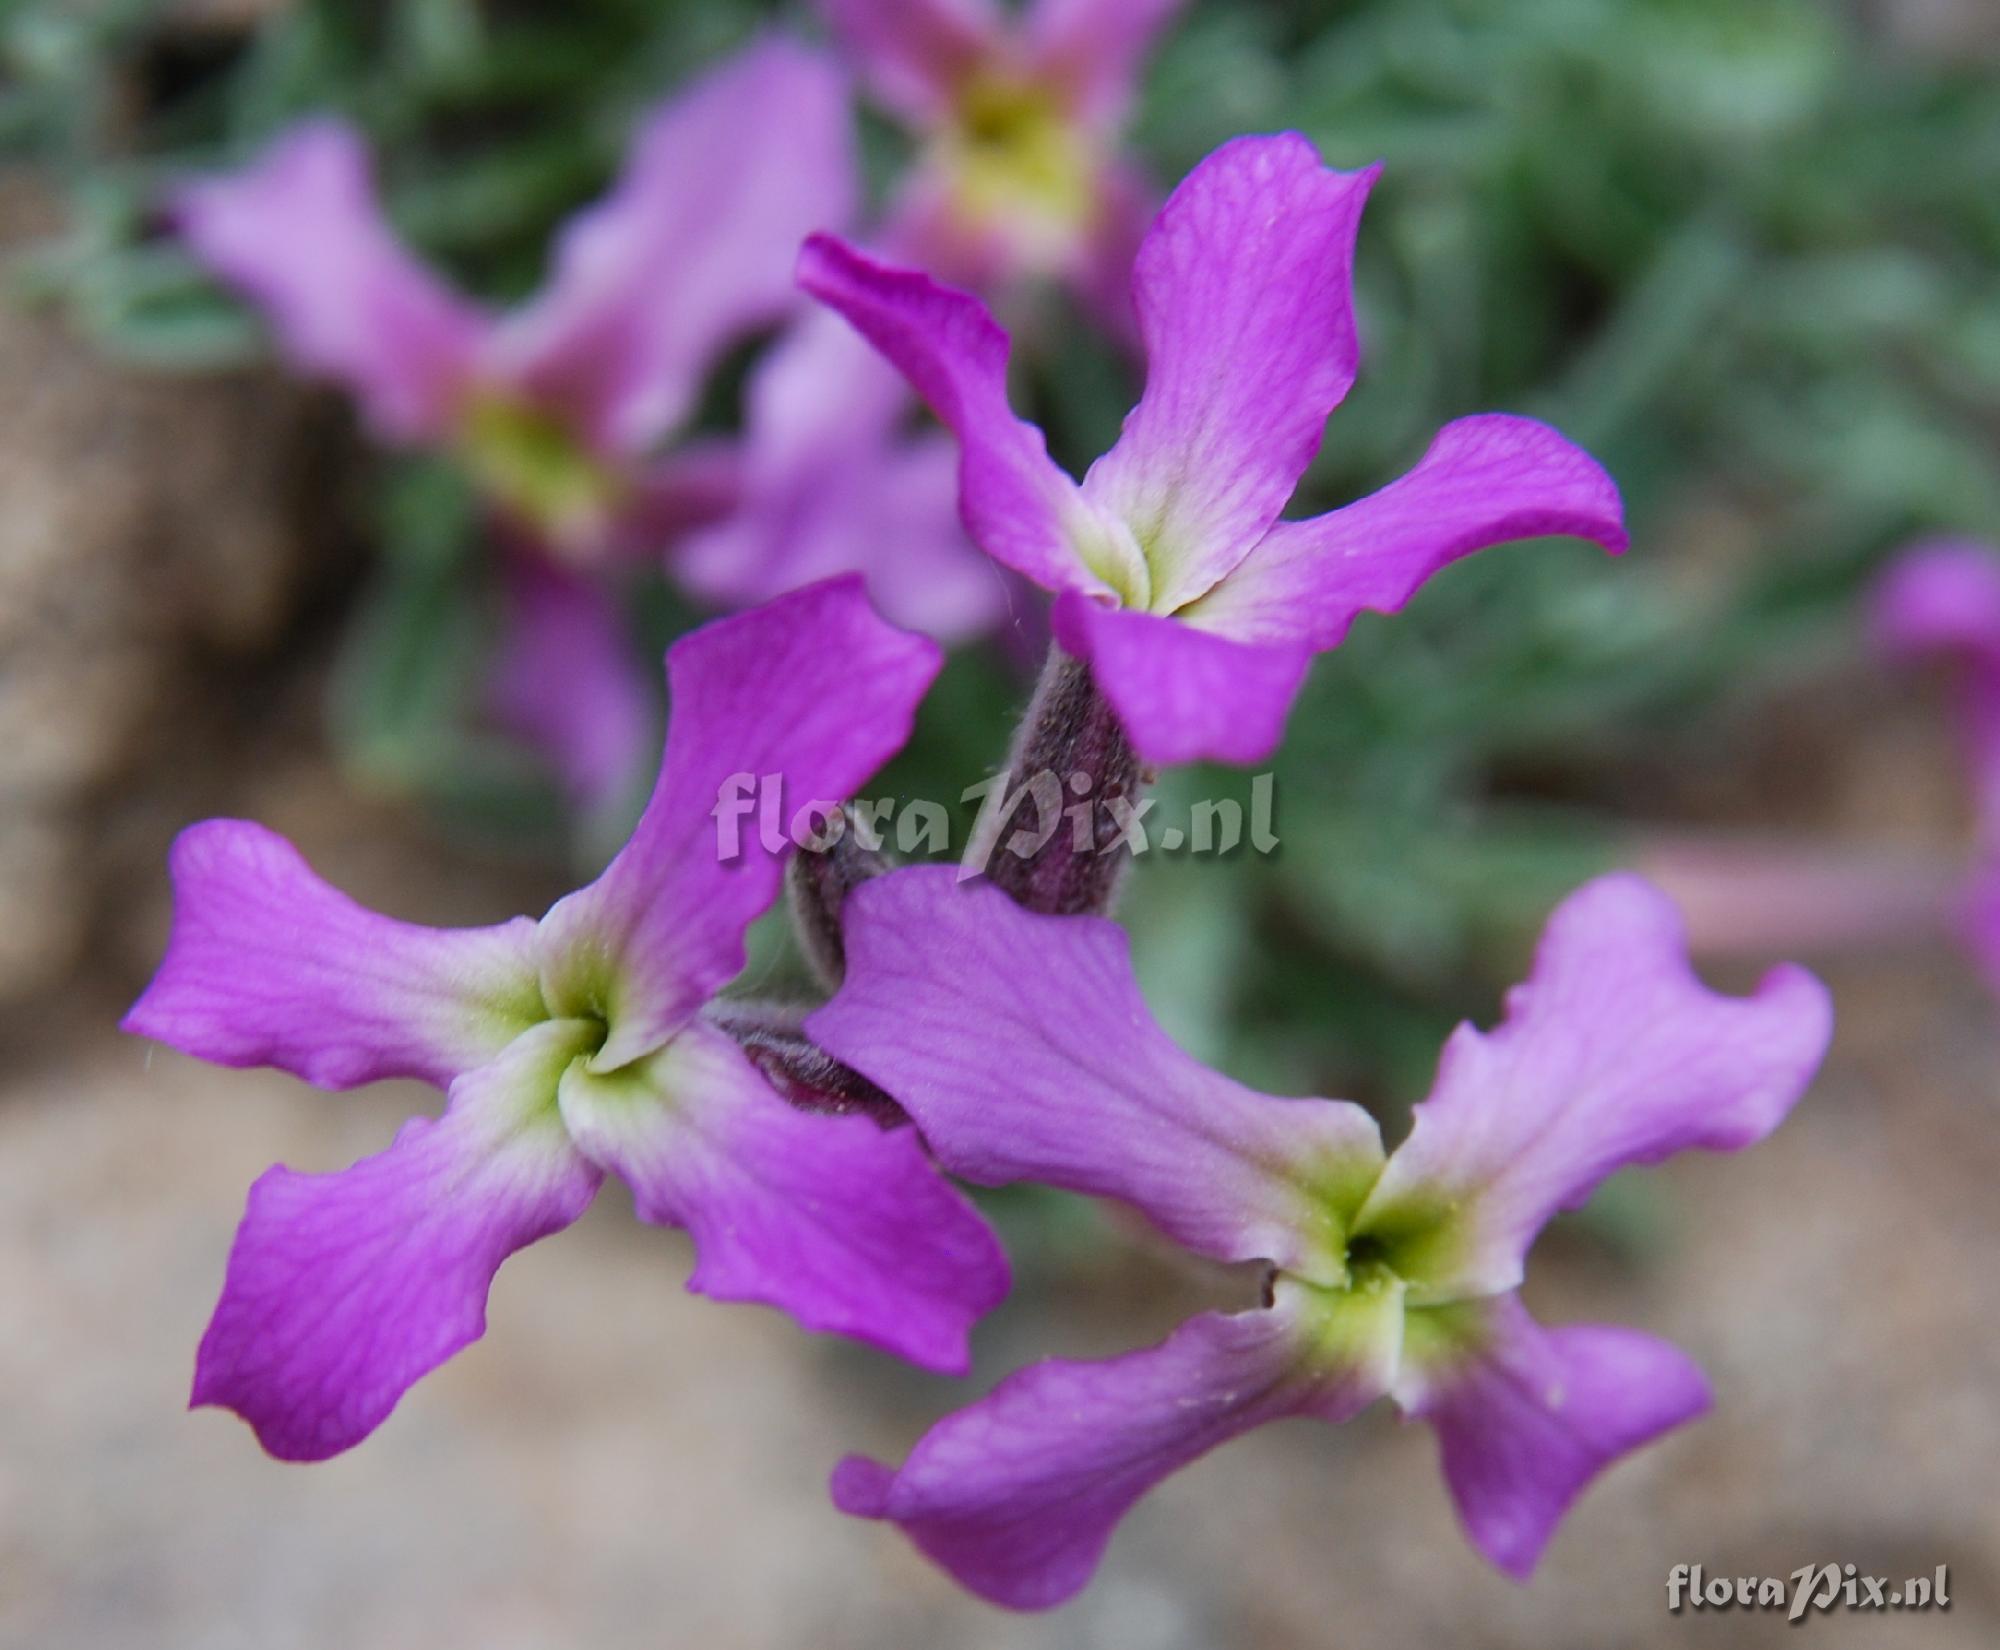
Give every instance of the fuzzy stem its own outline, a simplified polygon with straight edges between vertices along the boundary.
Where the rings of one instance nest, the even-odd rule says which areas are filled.
[[[1110,909],[1132,852],[1119,818],[1122,808],[1136,805],[1156,775],[1139,760],[1113,708],[1096,685],[1088,664],[1052,644],[1037,689],[1016,735],[1004,786],[987,797],[965,860],[1027,909],[1052,914],[1103,913]]]

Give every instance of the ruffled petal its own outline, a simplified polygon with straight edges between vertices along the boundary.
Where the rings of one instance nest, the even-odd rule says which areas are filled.
[[[1628,545],[1617,486],[1599,464],[1555,430],[1531,419],[1487,414],[1446,425],[1415,469],[1369,498],[1308,521],[1278,523],[1230,575],[1182,615],[1193,624],[1248,643],[1304,645],[1316,651],[1338,646],[1359,611],[1397,612],[1429,577],[1462,556],[1502,543],[1549,534],[1588,538],[1616,555]]]
[[[250,1423],[267,1452],[287,1460],[321,1460],[356,1445],[386,1418],[409,1386],[484,1333],[487,1292],[500,1264],[513,1252],[572,1223],[589,1206],[602,1176],[572,1148],[551,1102],[562,1067],[587,1049],[591,1027],[547,1021],[525,1033],[494,1062],[458,1080],[442,1120],[412,1119],[389,1150],[336,1174],[300,1174],[278,1166],[256,1181],[230,1257],[224,1291],[199,1351],[192,1404],[229,1407]]]
[[[1147,385],[1116,446],[1093,466],[1083,486],[1087,496],[1127,523],[1143,548],[1151,571],[1150,610],[1167,613],[1200,596],[1240,562],[1279,516],[1318,447],[1326,419],[1353,383],[1359,355],[1352,300],[1352,259],[1362,209],[1379,168],[1349,174],[1326,168],[1305,138],[1290,135],[1233,139],[1197,166],[1168,199],[1138,254],[1132,290],[1147,359]]]
[[[1444,1474],[1468,1538],[1493,1564],[1520,1581],[1529,1578],[1563,1514],[1593,1479],[1616,1460],[1710,1408],[1710,1390],[1699,1368],[1676,1347],[1636,1331],[1591,1325],[1544,1330],[1513,1293],[1489,1300],[1410,1315],[1394,1395],[1408,1414],[1431,1422],[1439,1438]]]
[[[562,237],[547,290],[508,322],[499,341],[500,370],[509,383],[537,404],[561,410],[595,445],[619,454],[640,454],[682,419],[715,359],[737,338],[780,315],[793,297],[792,266],[798,244],[811,230],[842,227],[853,211],[859,179],[844,85],[832,63],[796,42],[772,35],[710,72],[658,110],[640,131],[618,185],[605,200],[574,219]]]
[[[927,127],[940,123],[951,114],[960,85],[999,49],[999,18],[990,0],[816,0],[816,7],[856,65],[876,99],[917,125]]]
[[[655,691],[637,663],[624,617],[601,584],[537,558],[516,557],[506,567],[504,628],[488,692],[495,719],[546,759],[576,809],[589,813],[636,794],[658,737]]]
[[[174,199],[178,230],[199,260],[264,311],[286,356],[300,370],[332,379],[353,395],[378,436],[393,441],[425,441],[446,433],[489,328],[483,313],[453,291],[401,244],[382,216],[361,138],[341,122],[318,118],[292,128],[245,170],[188,185]]]
[[[630,1183],[641,1219],[690,1231],[699,1259],[687,1287],[716,1299],[772,1304],[810,1329],[852,1336],[937,1371],[964,1373],[970,1325],[1004,1298],[1010,1281],[1004,1254],[980,1215],[935,1171],[913,1129],[883,1129],[867,1117],[808,1114],[785,1103],[724,1033],[697,1021],[651,1059],[603,1077],[578,1064],[562,1079],[562,1116],[580,1150]]]
[[[1245,765],[1264,761],[1280,743],[1288,716],[1311,661],[1310,650],[1296,643],[1268,646],[1242,642],[1193,627],[1177,619],[1105,607],[1082,596],[1059,596],[1051,614],[1057,638],[1068,651],[1090,661],[1096,681],[1112,704],[1136,751],[1149,763],[1165,766],[1206,759]]]
[[[1344,1227],[1382,1163],[1373,1119],[1352,1104],[1264,1097],[1205,1068],[1175,1046],[1153,1020],[1134,981],[1125,932],[1106,919],[1031,915],[985,882],[960,882],[949,866],[895,872],[853,891],[845,908],[846,976],[838,995],[805,1022],[813,1041],[887,1090],[912,1115],[944,1167],[982,1185],[1029,1180],[1121,1200],[1141,1210],[1176,1242],[1222,1260],[1269,1259],[1296,1273],[1330,1282],[1344,1280]]]
[[[1044,1361],[1009,1376],[991,1394],[931,1427],[899,1470],[857,1456],[842,1461],[832,1479],[833,1499],[848,1514],[894,1522],[935,1562],[981,1598],[1019,1610],[1057,1606],[1087,1585],[1120,1519],[1149,1488],[1207,1451],[1268,1421],[1305,1413],[1338,1423],[1381,1395],[1394,1368],[1401,1313],[1392,1299],[1337,1301],[1282,1283],[1273,1308],[1234,1315],[1204,1314],[1190,1320],[1158,1347],[1102,1362]]]
[[[1113,127],[1122,119],[1136,92],[1141,66],[1161,33],[1186,4],[1186,0],[1035,0],[1025,19],[1028,56],[1037,77],[1062,89],[1065,102],[1081,119],[1101,129]]]
[[[677,642],[668,654],[670,721],[660,777],[631,839],[594,883],[559,902],[541,922],[537,943],[544,993],[554,1013],[596,1016],[611,1028],[592,1069],[608,1072],[660,1046],[745,963],[744,930],[777,897],[787,840],[774,849],[764,841],[757,810],[767,789],[777,797],[780,830],[789,831],[802,809],[847,800],[908,739],[917,707],[942,662],[934,642],[888,627],[872,611],[858,576],[812,586],[742,615],[714,622]]]
[[[1737,1150],[1769,1135],[1804,1091],[1824,1054],[1831,1032],[1831,1003],[1821,983],[1796,966],[1773,969],[1749,999],[1726,998],[1708,990],[1689,967],[1680,915],[1663,895],[1636,876],[1612,875],[1590,883],[1566,900],[1549,922],[1528,981],[1508,995],[1506,1022],[1488,1035],[1461,1025],[1446,1046],[1435,1083],[1354,1224],[1390,1250],[1390,1264],[1411,1284],[1413,1301],[1432,1301],[1508,1290],[1520,1282],[1526,1250],[1556,1211],[1579,1206],[1602,1180],[1623,1166],[1654,1163],[1687,1148]]]
[[[123,1029],[220,1065],[274,1065],[321,1087],[342,1088],[390,1077],[415,1077],[442,1085],[491,1059],[544,1014],[535,969],[533,922],[525,918],[483,929],[443,930],[404,923],[366,910],[319,879],[285,838],[248,821],[212,820],[183,831],[171,853],[176,908],[167,952],[154,979],[122,1021]]]
[[[979,300],[914,271],[879,262],[831,236],[812,236],[799,262],[799,283],[813,296],[839,312],[903,373],[960,442],[960,507],[971,538],[989,555],[1050,591],[1077,589],[1104,596],[1130,591],[1143,572],[1134,544],[1118,538],[1085,502],[1074,481],[1049,458],[1042,431],[1013,414],[1006,396],[1009,339]]]

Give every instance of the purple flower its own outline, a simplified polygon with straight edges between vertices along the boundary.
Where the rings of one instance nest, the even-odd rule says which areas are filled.
[[[1014,18],[989,0],[819,0],[819,7],[881,103],[923,137],[923,155],[892,210],[893,236],[902,254],[952,280],[984,289],[1018,276],[1062,278],[1114,325],[1126,322],[1125,288],[1139,232],[1155,197],[1138,171],[1120,156],[1117,142],[1146,52],[1184,0],[1033,0]]]
[[[1140,753],[1153,762],[1262,760],[1274,747],[1312,654],[1338,645],[1359,610],[1396,611],[1428,576],[1454,559],[1504,540],[1551,533],[1579,534],[1617,552],[1626,542],[1617,490],[1600,466],[1550,428],[1520,417],[1478,416],[1447,425],[1414,471],[1368,499],[1307,521],[1278,520],[1356,370],[1358,350],[1351,299],[1352,250],[1363,202],[1376,174],[1330,171],[1302,137],[1238,138],[1197,166],[1164,207],[1140,250],[1132,286],[1148,362],[1147,387],[1117,443],[1078,484],[1049,459],[1041,431],[1012,414],[1005,395],[1009,340],[977,299],[818,235],[806,244],[800,278],[809,291],[845,315],[904,372],[961,442],[961,511],[974,540],[993,558],[1056,594],[1053,619],[1060,644],[1089,663]]]
[[[947,630],[973,627],[991,579],[974,588],[959,528],[937,523],[940,458],[928,449],[892,455],[886,441],[852,440],[830,459],[859,512],[804,519],[773,504],[769,446],[757,431],[745,453],[713,441],[672,448],[709,373],[727,348],[793,309],[796,248],[808,231],[847,223],[859,189],[845,82],[826,58],[774,35],[713,70],[645,118],[616,187],[563,231],[543,292],[512,312],[497,315],[457,293],[402,246],[384,220],[359,136],[327,118],[296,126],[244,171],[187,186],[175,202],[180,230],[199,258],[266,312],[288,360],[347,389],[383,441],[449,450],[481,488],[518,563],[503,581],[505,620],[491,703],[503,722],[547,755],[581,808],[619,802],[636,785],[656,711],[607,574],[743,507],[747,514],[709,548],[756,559],[701,580],[709,593],[759,600],[834,572],[864,569],[893,609]],[[915,578],[935,581],[913,596],[901,587]]]
[[[1384,1394],[1437,1429],[1447,1483],[1471,1542],[1505,1572],[1526,1578],[1569,1503],[1610,1462],[1708,1406],[1702,1374],[1675,1348],[1629,1329],[1539,1326],[1517,1297],[1527,1250],[1553,1213],[1580,1204],[1609,1173],[1693,1147],[1733,1151],[1769,1134],[1802,1092],[1830,1036],[1830,1005],[1816,980],[1794,967],[1776,969],[1747,1001],[1710,994],[1688,969],[1675,910],[1638,878],[1611,876],[1579,890],[1552,917],[1529,981],[1510,996],[1506,1022],[1491,1034],[1460,1027],[1404,1143],[1385,1157],[1373,1119],[1351,1103],[1267,1098],[1200,1066],[1159,1031],[1136,990],[1123,931],[1104,919],[1030,915],[989,886],[918,868],[865,885],[851,897],[845,986],[806,1026],[819,1044],[886,1088],[916,1119],[943,1165],[981,1184],[1027,1179],[1123,1200],[1188,1248],[1223,1261],[1268,1260],[1274,1269],[1263,1310],[1195,1316],[1158,1347],[1104,1362],[1044,1361],[932,1428],[899,1470],[852,1457],[835,1472],[834,1497],[848,1512],[892,1521],[971,1590],[1014,1608],[1055,1605],[1086,1584],[1119,1518],[1148,1487],[1210,1448],[1265,1421],[1298,1414],[1342,1421]]]
[[[1900,664],[1942,659],[1953,671],[1962,743],[1974,791],[1979,863],[1960,898],[1959,926],[1992,986],[2000,991],[2000,550],[1965,540],[1934,540],[1913,546],[1897,558],[1876,589],[1874,609],[1875,630],[1882,652]]]
[[[498,506],[546,545],[580,563],[600,559],[624,527],[678,496],[677,475],[657,453],[688,416],[707,372],[731,343],[786,313],[795,248],[808,231],[847,222],[857,187],[845,87],[834,67],[799,45],[772,36],[706,75],[644,120],[613,192],[570,222],[557,245],[549,284],[523,306],[499,316],[457,294],[399,243],[381,215],[361,139],[341,122],[320,118],[295,127],[244,172],[191,184],[176,203],[180,229],[199,258],[264,309],[289,360],[348,389],[382,440],[455,449]]]
[[[317,879],[286,841],[247,821],[212,821],[184,832],[173,853],[177,912],[166,958],[124,1028],[226,1066],[276,1065],[325,1088],[414,1076],[449,1090],[443,1117],[410,1121],[387,1151],[333,1175],[274,1168],[255,1184],[197,1365],[193,1402],[234,1408],[280,1458],[323,1459],[365,1438],[413,1382],[482,1334],[488,1284],[507,1255],[579,1218],[608,1171],[629,1182],[642,1220],[689,1229],[699,1258],[688,1287],[717,1298],[775,1304],[810,1328],[853,1335],[935,1369],[962,1370],[968,1324],[1006,1293],[1006,1264],[978,1214],[934,1170],[913,1130],[794,1110],[703,1009],[744,964],[744,928],[779,892],[781,860],[757,845],[726,859],[717,839],[718,790],[735,774],[781,775],[788,804],[846,797],[901,745],[939,661],[934,644],[885,627],[851,577],[816,586],[684,638],[668,655],[673,714],[658,785],[631,839],[599,879],[543,916],[469,931],[420,928],[367,911]]]

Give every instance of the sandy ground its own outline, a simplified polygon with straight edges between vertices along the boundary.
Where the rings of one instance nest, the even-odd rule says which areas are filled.
[[[1948,957],[1833,975],[1845,1020],[1827,1075],[1779,1137],[1742,1158],[1678,1163],[1652,1179],[1652,1253],[1638,1262],[1572,1230],[1539,1250],[1530,1294],[1546,1317],[1624,1320],[1675,1337],[1701,1357],[1719,1389],[1715,1416],[1610,1474],[1574,1513],[1534,1585],[1520,1589],[1485,1570],[1457,1536],[1424,1432],[1375,1413],[1340,1431],[1298,1422],[1234,1444],[1174,1481],[1127,1522],[1094,1589],[1055,1616],[1015,1618],[963,1599],[888,1531],[835,1515],[823,1479],[847,1448],[895,1454],[964,1389],[798,1331],[774,1314],[686,1296],[684,1241],[636,1225],[621,1194],[504,1270],[486,1340],[419,1387],[371,1442],[315,1469],[273,1464],[232,1416],[182,1411],[191,1360],[247,1184],[270,1162],[333,1168],[380,1147],[427,1092],[398,1086],[328,1097],[276,1074],[220,1072],[116,1036],[113,993],[86,986],[18,1032],[0,1089],[0,1645],[118,1650],[416,1650],[421,1647],[1079,1646],[1112,1650],[1431,1643],[1528,1647],[1791,1643],[1779,1615],[1666,1613],[1666,1572],[1683,1560],[1722,1574],[1781,1574],[1828,1559],[1896,1577],[1950,1565],[1954,1607],[1928,1616],[1830,1615],[1802,1629],[1816,1645],[1979,1647],[2000,1643],[2000,1269],[2000,1015]],[[1110,1352],[1155,1338],[1192,1304],[1241,1298],[1241,1279],[1193,1278],[1115,1236],[1083,1270],[1037,1270],[981,1335],[981,1383],[1036,1354]],[[278,776],[304,845],[361,895],[427,919],[496,915],[534,896],[440,866]],[[160,912],[134,912],[123,948],[152,946]]]

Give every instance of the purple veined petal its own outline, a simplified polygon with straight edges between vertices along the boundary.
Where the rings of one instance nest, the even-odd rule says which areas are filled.
[[[654,690],[640,668],[621,612],[603,585],[542,559],[517,555],[504,569],[504,626],[488,693],[495,719],[549,761],[573,807],[587,813],[613,806],[629,794],[636,796],[658,738]]]
[[[1824,987],[1804,970],[1786,965],[1769,972],[1751,998],[1728,998],[1707,990],[1688,965],[1682,921],[1670,901],[1638,877],[1618,873],[1587,884],[1560,905],[1547,926],[1529,980],[1509,994],[1505,1023],[1485,1035],[1463,1024],[1446,1044],[1434,1085],[1353,1225],[1390,1249],[1390,1261],[1419,1303],[1501,1292],[1519,1284],[1527,1249],[1555,1212],[1579,1206],[1603,1179],[1623,1166],[1655,1163],[1688,1148],[1729,1151],[1757,1142],[1777,1127],[1812,1079],[1831,1035],[1831,1005]]]
[[[949,119],[961,84],[1001,48],[1000,17],[990,0],[815,0],[815,5],[865,79],[875,98],[918,127],[932,127]]]
[[[1439,1438],[1444,1475],[1469,1540],[1491,1562],[1517,1580],[1528,1580],[1563,1514],[1593,1479],[1618,1459],[1709,1409],[1711,1392],[1699,1368],[1676,1347],[1639,1332],[1615,1327],[1571,1326],[1549,1330],[1535,1323],[1515,1293],[1409,1315],[1394,1396],[1407,1414],[1430,1422]]]
[[[578,1063],[562,1079],[562,1118],[581,1151],[631,1184],[641,1219],[690,1231],[698,1257],[688,1288],[718,1300],[756,1302],[778,1307],[807,1328],[861,1339],[935,1371],[964,1373],[970,1325],[1005,1298],[1010,1274],[998,1242],[969,1201],[938,1174],[912,1128],[883,1129],[867,1117],[808,1114],[785,1103],[724,1032],[696,1021],[649,1060],[600,1076]]]
[[[516,392],[567,417],[601,450],[638,457],[683,419],[708,369],[733,341],[781,315],[793,299],[792,266],[798,244],[809,231],[844,226],[853,209],[859,182],[844,84],[830,61],[797,43],[774,34],[710,72],[656,111],[639,132],[618,185],[607,198],[574,219],[563,235],[548,288],[506,323],[497,341],[497,371]]]
[[[1149,1488],[1212,1449],[1268,1421],[1304,1414],[1339,1423],[1384,1393],[1395,1366],[1402,1313],[1393,1296],[1321,1296],[1281,1279],[1273,1307],[1234,1315],[1207,1313],[1189,1320],[1157,1347],[1103,1362],[1048,1360],[1008,1376],[992,1393],[932,1426],[900,1469],[850,1456],[835,1471],[831,1487],[836,1504],[849,1514],[894,1522],[930,1558],[971,1591],[994,1603],[1021,1610],[1052,1608],[1079,1592],[1092,1576],[1120,1519]]]
[[[1117,126],[1133,99],[1143,63],[1159,36],[1183,8],[1187,0],[1034,0],[1025,19],[1028,58],[1037,75],[1064,89],[1065,100],[1082,120],[1102,130]]]
[[[799,281],[807,292],[842,315],[902,372],[957,438],[961,449],[960,504],[967,531],[986,553],[1049,591],[1077,590],[1107,598],[1140,588],[1145,572],[1135,544],[1090,508],[1073,480],[1049,458],[1042,431],[1014,415],[1006,396],[1009,338],[978,299],[913,271],[881,262],[830,236],[813,236],[800,254]]]
[[[803,589],[747,613],[712,623],[677,642],[668,654],[669,727],[659,780],[631,838],[596,882],[559,902],[543,920],[536,940],[544,994],[554,1013],[593,1015],[609,1025],[608,1041],[592,1060],[592,1070],[611,1071],[659,1046],[744,965],[744,928],[776,898],[782,878],[782,850],[765,845],[759,815],[766,789],[775,797],[779,829],[789,833],[803,808],[845,800],[908,740],[917,707],[942,663],[935,643],[889,627],[872,610],[857,575]]]
[[[313,119],[292,128],[245,170],[192,183],[179,191],[172,206],[179,231],[198,260],[264,312],[287,359],[300,370],[329,378],[354,395],[376,435],[394,442],[432,441],[447,432],[490,327],[485,315],[406,250],[382,216],[361,139],[335,119]]]
[[[1328,416],[1353,383],[1359,354],[1352,299],[1352,262],[1361,213],[1379,168],[1348,174],[1327,168],[1305,138],[1289,135],[1232,139],[1199,164],[1169,198],[1139,251],[1133,279],[1134,304],[1147,359],[1147,386],[1115,446],[1091,467],[1084,494],[1131,526],[1152,571],[1148,609],[1168,613],[1202,595],[1241,561],[1277,519],[1317,449]]]
[[[1955,654],[1986,670],[2000,671],[2000,549],[1973,541],[1940,539],[1921,542],[1899,554],[1876,585],[1872,606],[1875,635],[1881,650],[1893,660],[1908,661],[1939,653]]]
[[[224,1290],[199,1352],[191,1404],[227,1406],[249,1423],[270,1455],[289,1460],[321,1460],[354,1446],[381,1424],[410,1386],[484,1333],[487,1292],[500,1264],[512,1253],[575,1222],[593,1199],[602,1174],[571,1146],[552,1101],[562,1068],[588,1050],[592,1026],[551,1020],[526,1031],[495,1060],[457,1080],[444,1118],[411,1120],[388,1150],[335,1174],[300,1174],[278,1166],[255,1182],[231,1253]]]
[[[288,841],[251,821],[210,820],[182,831],[170,855],[176,907],[166,954],[152,982],[123,1019],[121,1028],[211,1062],[232,1067],[274,1065],[321,1087],[342,1088],[400,1075],[443,1085],[494,1058],[531,1024],[545,1017],[535,968],[534,923],[525,917],[488,928],[449,930],[416,926],[368,911],[318,878]]]
[[[960,882],[951,867],[918,867],[877,879],[851,893],[845,912],[848,972],[838,995],[805,1022],[813,1041],[887,1090],[913,1117],[944,1167],[978,1184],[1028,1180],[1120,1200],[1141,1210],[1175,1242],[1226,1262],[1263,1259],[1318,1282],[1345,1281],[1345,1226],[1382,1164],[1374,1120],[1350,1103],[1265,1097],[1207,1069],[1176,1047],[1151,1018],[1133,976],[1125,933],[1108,919],[1032,915],[985,881]]]
[[[1197,626],[1246,642],[1304,645],[1318,652],[1339,645],[1359,611],[1396,612],[1436,571],[1473,552],[1522,538],[1563,535],[1586,538],[1617,555],[1628,544],[1617,487],[1597,462],[1550,427],[1531,419],[1483,414],[1446,425],[1415,469],[1370,497],[1311,520],[1279,523],[1225,579],[1181,616]]]
[[[1268,758],[1281,741],[1287,717],[1311,662],[1310,650],[1296,643],[1267,646],[1233,640],[1170,618],[1106,607],[1068,592],[1053,605],[1052,618],[1058,640],[1069,652],[1089,660],[1098,684],[1112,704],[1135,749],[1147,762],[1164,766],[1206,759],[1248,766]]]

